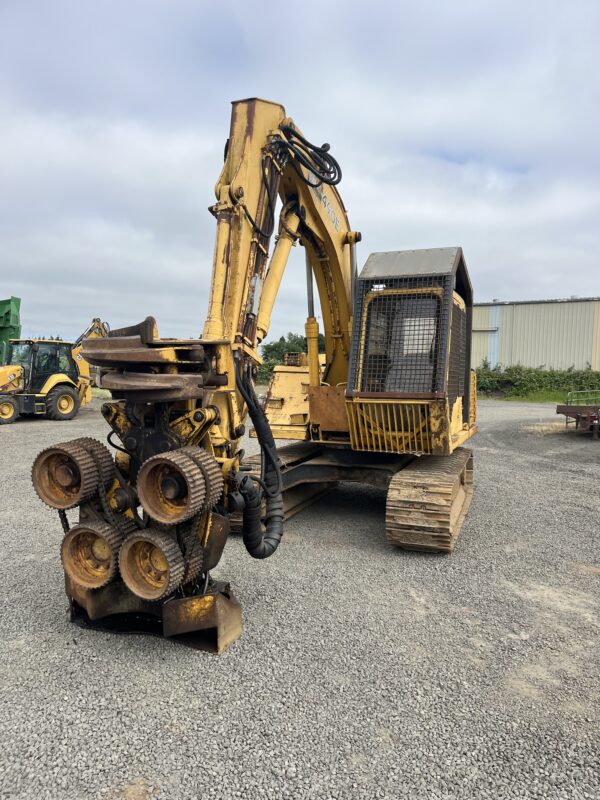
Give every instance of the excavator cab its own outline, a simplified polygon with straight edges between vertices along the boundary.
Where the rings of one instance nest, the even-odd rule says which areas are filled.
[[[473,379],[470,368],[472,301],[472,291],[461,247],[372,253],[356,282],[353,334],[346,399],[351,447],[359,451],[448,455],[475,432]]]

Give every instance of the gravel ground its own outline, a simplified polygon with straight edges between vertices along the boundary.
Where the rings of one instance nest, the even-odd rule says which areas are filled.
[[[3,569],[0,627],[0,797],[147,800],[151,798],[450,798],[600,798],[598,631],[600,564],[598,560],[600,445],[587,438],[537,425],[556,419],[550,406],[485,402],[479,406],[481,433],[474,439],[476,490],[473,506],[454,554],[449,557],[391,551],[384,541],[384,493],[346,484],[288,523],[282,545],[275,557],[261,564],[247,556],[239,539],[231,538],[216,574],[230,579],[244,608],[244,637],[220,658],[152,637],[84,631],[68,623],[58,550],[61,533],[58,517],[39,502],[29,482],[31,460],[43,446],[85,434],[105,435],[97,401],[70,424],[28,419],[0,429],[0,541]]]

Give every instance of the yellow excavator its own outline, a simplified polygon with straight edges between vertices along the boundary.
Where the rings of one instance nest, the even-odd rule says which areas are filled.
[[[15,339],[9,341],[5,358],[6,364],[0,366],[0,424],[11,424],[21,415],[44,415],[51,420],[69,420],[75,417],[80,407],[89,403],[92,397],[90,366],[81,353],[86,339],[107,337],[109,332],[108,324],[95,317],[91,324],[73,344],[59,340]]]
[[[80,438],[43,450],[34,461],[32,480],[37,493],[47,505],[58,510],[64,531],[61,554],[72,619],[83,624],[155,631],[166,636],[210,643],[219,653],[242,633],[241,609],[228,584],[210,578],[233,528],[239,527],[246,550],[256,560],[272,556],[282,540],[284,520],[340,481],[357,481],[387,488],[386,533],[392,546],[448,553],[454,545],[472,497],[472,453],[462,446],[476,432],[475,377],[470,368],[473,293],[461,247],[371,254],[357,275],[356,245],[362,236],[351,228],[337,188],[342,173],[328,146],[310,144],[280,104],[250,98],[234,103],[224,165],[216,185],[216,235],[208,314],[200,339],[160,339],[154,318],[85,343],[83,356],[100,370],[100,385],[113,393],[102,409],[116,457],[97,439]],[[276,369],[264,403],[258,402],[253,379],[291,247],[298,244],[305,249],[307,270],[307,355]],[[246,458],[240,446],[248,415],[260,447],[260,457]],[[313,284],[319,296],[326,346],[325,359],[319,356]],[[290,440],[277,450],[274,439]],[[77,509],[77,519],[67,517],[68,509]]]

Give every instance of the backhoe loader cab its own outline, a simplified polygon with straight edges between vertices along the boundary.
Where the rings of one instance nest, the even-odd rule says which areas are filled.
[[[72,344],[60,341],[14,340],[9,343],[7,355],[5,359],[8,363],[0,369],[0,425],[12,422],[21,414],[46,414],[50,419],[61,420],[70,419],[75,416],[86,394],[86,386],[80,383],[80,377],[77,365],[72,355]]]
[[[87,338],[102,338],[108,335],[108,325],[95,318],[83,335],[75,343],[56,340],[16,339],[10,341],[0,371],[0,424],[12,423],[21,415],[44,415],[53,420],[68,420],[75,417],[81,405],[89,403],[92,397],[89,365],[81,355],[82,342]]]

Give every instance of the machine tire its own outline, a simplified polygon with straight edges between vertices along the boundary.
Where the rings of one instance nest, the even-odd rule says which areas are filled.
[[[14,422],[19,416],[19,406],[17,400],[10,396],[4,395],[6,396],[0,396],[0,424],[9,424]]]
[[[47,418],[56,421],[70,420],[76,416],[80,407],[80,401],[76,391],[73,387],[65,385],[54,387],[48,394],[46,400],[46,414]]]

